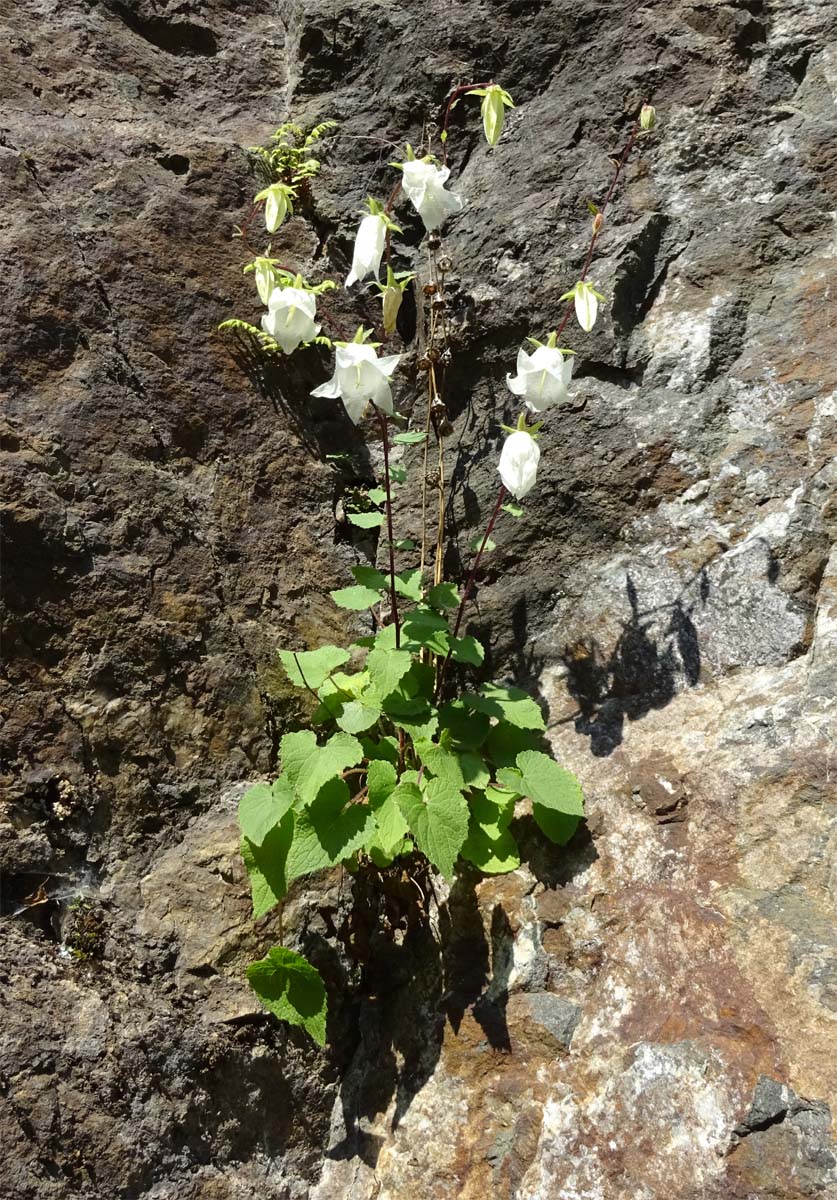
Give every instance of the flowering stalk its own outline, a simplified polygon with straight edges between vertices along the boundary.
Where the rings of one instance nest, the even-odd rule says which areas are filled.
[[[395,584],[394,544],[392,514],[391,483],[389,464],[389,453],[388,424],[386,415],[376,407],[382,434],[386,499],[385,503],[388,537],[391,605],[393,621],[395,632],[395,642],[396,648],[400,648],[400,625]]]
[[[447,145],[449,117],[453,107],[459,98],[473,88],[488,88],[494,86],[493,81],[480,82],[457,86],[449,95],[444,114],[441,133],[441,140],[443,145],[442,158],[443,164],[447,165]]]

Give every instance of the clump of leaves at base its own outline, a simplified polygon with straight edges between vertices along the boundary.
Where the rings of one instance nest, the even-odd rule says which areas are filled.
[[[251,881],[254,915],[260,917],[282,901],[294,879],[340,864],[354,874],[368,861],[382,870],[397,861],[424,858],[449,881],[462,861],[489,875],[510,872],[520,865],[520,851],[510,827],[518,802],[529,799],[535,821],[551,841],[566,844],[584,813],[579,782],[542,750],[544,723],[540,707],[525,691],[492,683],[477,685],[451,700],[438,700],[440,666],[446,659],[475,668],[484,660],[484,648],[474,636],[454,637],[449,620],[461,597],[452,583],[425,589],[419,570],[404,570],[394,577],[400,612],[399,637],[393,623],[345,648],[331,645],[312,650],[280,650],[280,659],[291,683],[316,700],[311,728],[286,734],[281,741],[281,774],[272,782],[253,786],[240,801],[241,850]],[[284,1020],[304,1026],[320,1043],[325,1035],[325,991],[313,966],[279,946],[249,971],[249,980],[268,1008]],[[336,605],[352,610],[387,609],[391,580],[372,566],[355,566],[353,585],[331,593]]]

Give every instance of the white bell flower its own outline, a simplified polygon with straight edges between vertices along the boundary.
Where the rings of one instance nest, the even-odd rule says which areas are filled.
[[[268,232],[273,233],[277,230],[288,214],[293,215],[292,199],[297,195],[293,188],[281,183],[275,183],[266,188],[255,196],[256,202],[265,201],[265,224]]]
[[[506,439],[501,452],[498,468],[504,488],[519,501],[532,489],[535,483],[540,456],[540,448],[530,433],[525,430],[518,429],[511,433]]]
[[[507,375],[507,386],[511,392],[525,399],[526,404],[532,411],[540,413],[551,407],[567,400],[572,370],[571,352],[557,348],[555,335],[551,334],[547,345],[538,344],[532,354],[521,348],[517,358],[517,376]]]
[[[380,273],[380,266],[386,240],[387,222],[381,213],[369,213],[361,222],[356,236],[351,270],[345,281],[345,287],[351,287],[356,281],[361,281],[371,274],[378,280]]]
[[[313,396],[341,399],[348,415],[354,424],[359,424],[370,401],[383,413],[393,414],[393,403],[389,379],[399,362],[401,355],[377,357],[374,346],[356,341],[336,347],[336,369],[332,378],[312,391]]]
[[[463,202],[460,196],[444,190],[444,184],[450,176],[450,170],[446,167],[439,167],[422,159],[413,159],[402,164],[402,187],[421,218],[428,232],[438,228],[447,217],[462,210]]]
[[[275,288],[270,295],[268,302],[268,313],[263,315],[261,321],[262,327],[280,346],[285,354],[289,354],[303,342],[311,342],[317,335],[321,327],[313,322],[316,314],[316,297],[310,292],[301,288],[289,287]]]
[[[572,289],[560,297],[561,300],[574,300],[575,313],[579,324],[585,332],[591,332],[596,320],[598,309],[598,301],[604,301],[605,297],[594,289],[586,280],[579,280]]]

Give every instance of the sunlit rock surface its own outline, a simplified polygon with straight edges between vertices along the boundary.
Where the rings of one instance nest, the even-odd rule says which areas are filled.
[[[0,1196],[9,1200],[444,1200],[831,1200],[837,1193],[837,604],[837,337],[837,13],[827,0],[655,5],[527,0],[339,3],[334,0],[24,0],[1,11],[2,337],[6,698],[0,812]],[[486,148],[473,101],[454,111],[450,157],[466,209],[446,227],[455,358],[448,378],[456,558],[483,522],[495,490],[498,424],[516,411],[504,384],[522,339],[552,327],[587,246],[586,198],[601,199],[614,154],[644,96],[657,104],[661,125],[632,161],[608,218],[591,277],[610,300],[592,334],[571,334],[578,357],[571,405],[546,423],[540,479],[523,520],[500,525],[471,616],[497,676],[537,690],[557,756],[583,779],[590,821],[565,852],[544,844],[520,818],[527,865],[508,879],[463,879],[420,898],[409,880],[362,892],[340,871],[295,892],[284,909],[283,934],[318,962],[334,999],[326,1052],[262,1015],[243,979],[244,966],[282,936],[276,914],[252,924],[234,817],[242,787],[274,769],[280,736],[301,713],[275,662],[277,646],[313,646],[347,631],[326,593],[376,550],[344,521],[345,494],[380,473],[379,445],[355,432],[335,403],[307,396],[331,371],[319,349],[263,371],[214,330],[221,320],[260,311],[232,228],[246,221],[254,188],[244,151],[287,119],[340,121],[306,218],[289,222],[273,242],[287,264],[343,278],[361,202],[391,190],[390,162],[437,113],[452,82],[494,78],[516,98],[499,146]],[[399,409],[417,412],[415,301],[403,308]],[[372,295],[322,305],[341,328],[375,314]],[[421,229],[407,213],[397,250],[406,266]],[[472,453],[453,471],[458,436]]]

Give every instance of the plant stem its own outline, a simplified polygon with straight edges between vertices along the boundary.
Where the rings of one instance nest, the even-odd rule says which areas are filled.
[[[640,120],[639,115],[635,121],[620,158],[616,165],[608,190],[599,210],[599,215],[603,215],[614,194],[618,181],[633,148],[640,130]],[[579,278],[581,282],[585,280],[590,267],[596,243],[601,232],[600,228],[593,231]],[[571,301],[567,307],[560,323],[556,330],[556,338],[560,336],[571,316],[575,306]]]
[[[382,434],[385,474],[386,504],[386,512],[389,548],[390,587],[393,622],[395,627],[395,640],[396,648],[400,648],[400,625],[395,584],[394,543],[392,517],[391,482],[389,468],[389,451],[388,424],[386,415],[376,408],[378,415]]]
[[[467,602],[470,596],[485,548],[500,512],[506,493],[506,487],[501,484],[493,511],[491,515],[466,583],[460,602],[452,636],[454,639],[458,636]],[[449,651],[442,665],[437,682],[436,695],[436,703],[438,704],[452,651]]]
[[[444,115],[441,133],[446,136],[447,133],[449,118],[452,106],[459,97],[473,88],[487,88],[493,86],[493,81],[488,82],[474,83],[470,83],[456,87],[449,95]],[[447,162],[447,137],[442,137],[443,154],[442,161],[446,166]]]

